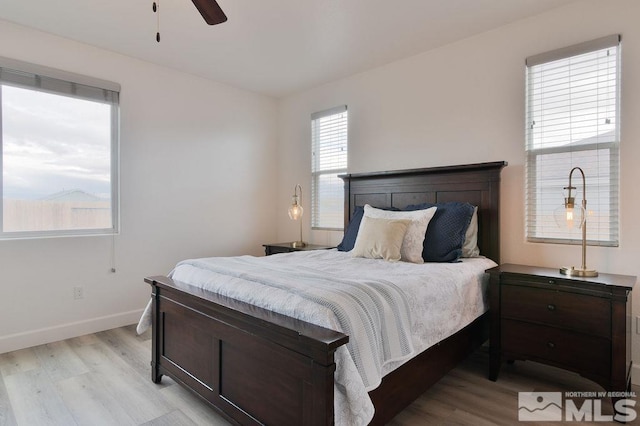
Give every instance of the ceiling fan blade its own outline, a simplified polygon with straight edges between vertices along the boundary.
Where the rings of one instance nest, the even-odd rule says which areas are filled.
[[[194,4],[203,17],[207,24],[214,25],[222,23],[227,21],[227,17],[222,10],[215,0],[192,0]]]

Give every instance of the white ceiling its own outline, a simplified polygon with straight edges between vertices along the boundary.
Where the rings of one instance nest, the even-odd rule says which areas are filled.
[[[0,19],[13,22],[242,88],[272,96],[281,97],[432,49],[571,2],[576,0],[246,0],[217,0],[228,17],[228,22],[214,26],[207,26],[190,0],[160,0],[160,21],[161,43],[155,42],[156,16],[152,11],[152,0],[0,0]]]

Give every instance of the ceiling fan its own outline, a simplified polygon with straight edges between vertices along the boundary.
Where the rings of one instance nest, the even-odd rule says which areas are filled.
[[[216,25],[227,21],[227,17],[218,4],[216,0],[191,0],[204,19],[207,24],[212,25]],[[158,14],[158,30],[156,34],[156,38],[157,42],[160,42],[159,24],[159,0],[155,0],[153,3],[153,12]]]
[[[228,20],[226,16],[218,4],[216,0],[192,0],[194,4],[206,22],[206,23],[210,25],[214,25],[222,23]]]

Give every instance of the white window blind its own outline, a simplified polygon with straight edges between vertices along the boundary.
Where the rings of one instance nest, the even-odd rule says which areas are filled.
[[[0,239],[83,235],[112,234],[118,231],[119,210],[118,204],[119,84],[4,58],[0,58],[0,180]]]
[[[587,244],[595,245],[618,246],[618,210],[620,118],[620,36],[614,35],[527,58],[526,66],[526,233],[528,241],[543,242],[581,243],[580,229],[570,230],[560,227],[554,218],[554,210],[564,202],[563,188],[569,185],[569,173],[574,166],[582,168],[586,176],[587,222]],[[575,188],[576,203],[581,203],[583,190],[581,176],[574,172],[572,183]]]
[[[343,181],[337,175],[347,172],[348,134],[348,114],[346,105],[312,114],[311,119],[312,159],[312,204],[311,208],[312,228],[338,230],[343,229],[344,223],[344,188]]]

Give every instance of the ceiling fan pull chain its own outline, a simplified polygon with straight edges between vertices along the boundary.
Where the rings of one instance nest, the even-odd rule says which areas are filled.
[[[160,43],[160,34],[159,30],[160,24],[160,14],[159,10],[160,6],[159,4],[159,0],[153,2],[153,7],[152,5],[153,12],[157,14],[157,24],[156,41]]]

